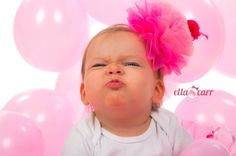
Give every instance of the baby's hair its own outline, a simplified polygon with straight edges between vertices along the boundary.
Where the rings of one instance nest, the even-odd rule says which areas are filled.
[[[129,28],[129,26],[125,24],[115,24],[117,25],[113,25],[103,30],[98,33],[91,39],[86,48],[84,53],[82,61],[82,65],[81,69],[82,79],[84,79],[85,67],[86,56],[87,54],[88,49],[95,39],[102,35],[116,32],[128,32],[133,33],[137,35],[139,35],[136,32]],[[158,79],[163,80],[163,74],[161,69],[160,68],[157,72],[157,78],[160,78]]]

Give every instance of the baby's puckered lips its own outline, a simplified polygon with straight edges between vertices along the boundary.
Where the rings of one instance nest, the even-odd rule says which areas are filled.
[[[113,89],[119,89],[125,86],[125,84],[121,81],[117,79],[113,79],[111,80],[106,83],[106,87]]]

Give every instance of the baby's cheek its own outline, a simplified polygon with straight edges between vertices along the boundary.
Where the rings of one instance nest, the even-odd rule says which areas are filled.
[[[102,87],[103,89],[103,87],[100,81],[96,81],[92,79],[91,81],[87,81],[87,83],[85,83],[86,90],[87,96],[89,96],[90,99],[95,100],[102,96],[103,92]]]

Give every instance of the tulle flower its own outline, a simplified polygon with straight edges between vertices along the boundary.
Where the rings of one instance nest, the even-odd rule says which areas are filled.
[[[168,3],[158,0],[139,0],[135,3],[136,7],[128,8],[128,19],[129,25],[134,31],[138,33],[145,42],[146,47],[147,57],[150,60],[154,70],[162,70],[163,74],[169,74],[173,72],[177,74],[181,74],[181,69],[185,66],[189,56],[191,56],[193,48],[193,38],[190,31],[187,20],[185,18],[178,10]]]

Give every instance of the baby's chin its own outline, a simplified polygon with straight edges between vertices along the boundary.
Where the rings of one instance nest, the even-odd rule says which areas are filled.
[[[126,92],[123,90],[112,90],[110,91],[109,91],[105,93],[105,97],[104,97],[107,102],[112,103],[123,103],[129,99],[127,96],[128,96]]]
[[[103,110],[105,111],[112,112],[120,114],[120,113],[128,111],[126,112],[128,112],[132,110],[133,108],[133,104],[127,100],[121,97],[108,97],[104,102],[102,107],[105,107],[103,108],[107,110]]]
[[[121,98],[111,98],[106,102],[106,106],[109,107],[119,109],[127,109],[128,106],[129,108],[131,104],[127,101]]]
[[[96,111],[95,109],[95,114],[99,116],[101,118],[107,118],[105,119],[110,120],[114,122],[116,121],[118,122],[125,121],[131,117],[133,117],[131,112],[132,111],[131,108],[127,108],[119,106],[110,106],[112,107],[99,111],[101,112],[96,112]]]

